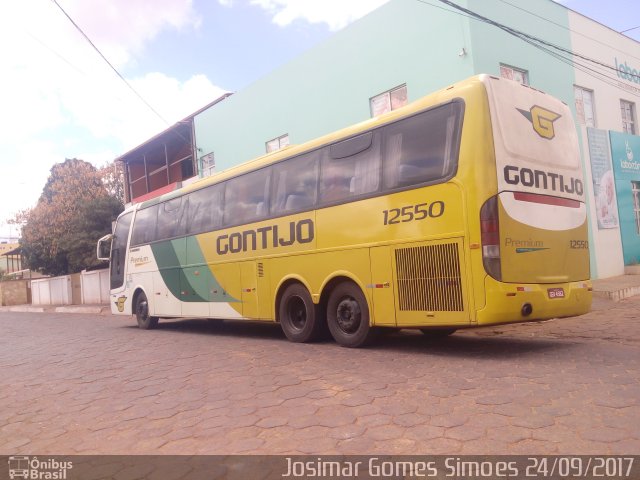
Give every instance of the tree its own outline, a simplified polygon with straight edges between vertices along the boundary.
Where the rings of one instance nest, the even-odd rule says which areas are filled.
[[[123,209],[123,203],[109,192],[103,181],[101,172],[87,162],[77,159],[66,159],[65,162],[54,165],[36,206],[28,212],[21,212],[21,218],[23,222],[21,244],[24,257],[30,268],[41,271],[46,274],[59,275],[78,272],[86,268],[97,266],[100,262],[96,259],[95,248],[98,239],[111,231],[111,223]]]
[[[125,202],[125,189],[124,170],[124,166],[122,162],[114,162],[116,161],[108,163],[100,168],[99,172],[103,183],[105,186],[109,195],[119,200],[123,206]]]

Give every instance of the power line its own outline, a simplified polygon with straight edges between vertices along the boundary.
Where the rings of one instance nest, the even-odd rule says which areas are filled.
[[[465,8],[461,7],[455,3],[444,0],[439,1],[455,8],[457,10],[450,10],[423,0],[417,0],[418,2],[475,20],[495,26],[514,36],[562,62],[588,75],[614,87],[620,88],[619,82],[614,78],[607,75],[579,62],[573,58],[565,56],[561,53],[550,49],[543,45],[546,44],[556,47],[558,47],[535,37],[531,36],[507,26],[494,21]],[[601,66],[611,69],[611,66],[598,62],[587,57],[576,54],[570,50],[564,49],[564,51],[570,55],[576,55],[588,60],[593,61]],[[638,95],[637,93],[632,91],[631,94]],[[536,43],[536,41],[540,42],[543,44]]]
[[[76,23],[58,2],[57,0],[51,0],[61,11],[86,40],[107,64],[116,74],[138,98],[160,119],[168,126],[170,125],[168,121],[153,108],[120,73],[103,54],[99,49]]]
[[[517,38],[550,55],[562,62],[571,66],[597,79],[617,88],[621,88],[619,82],[614,78],[572,58],[564,55],[566,54],[597,65],[599,67],[618,72],[617,68],[611,66],[596,60],[546,41],[490,19],[448,0],[437,0],[440,2],[456,10],[451,10],[434,5],[424,0],[417,0],[418,2],[469,18],[494,26]],[[631,90],[632,94],[637,95],[639,94]]]
[[[30,38],[36,42],[42,47],[54,55],[79,73],[83,75],[87,75],[86,73],[57,51],[53,49],[53,48],[46,44],[37,37],[27,30],[24,31]]]
[[[530,40],[569,54],[573,55],[617,72],[617,68],[611,66],[599,61],[565,48],[542,39],[528,34],[483,16],[477,13],[460,6],[449,0],[439,0],[439,1],[462,11],[484,22],[492,25],[512,35],[522,39],[525,38]]]
[[[636,59],[640,60],[639,58],[627,52],[624,52],[616,47],[615,47],[583,33],[572,29],[566,26],[544,17],[519,6],[512,3],[506,0],[497,0],[514,8],[529,14],[542,20],[564,29],[570,32],[583,37],[606,47],[614,49],[619,51],[624,54]],[[634,29],[632,28],[618,33],[623,33]],[[636,28],[640,28],[640,27],[633,27]]]
[[[88,76],[87,72],[83,70],[73,63],[70,60],[53,48],[45,43],[26,29],[24,29],[24,33],[37,43],[43,48],[73,69],[84,76]],[[189,143],[192,141],[184,137],[179,131],[175,130],[175,134],[184,140],[185,142]],[[115,94],[118,96],[115,98],[122,100],[122,96],[119,94]]]

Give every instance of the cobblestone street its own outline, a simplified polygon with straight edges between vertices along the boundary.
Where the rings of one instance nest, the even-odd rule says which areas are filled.
[[[382,337],[373,347],[358,350],[341,348],[330,342],[306,345],[289,343],[277,326],[209,321],[164,321],[156,331],[139,331],[132,319],[109,316],[50,313],[0,313],[0,454],[142,454],[147,453],[186,454],[383,454],[627,454],[640,451],[640,297],[608,304],[583,317],[460,332],[446,339],[430,341],[408,330]]]

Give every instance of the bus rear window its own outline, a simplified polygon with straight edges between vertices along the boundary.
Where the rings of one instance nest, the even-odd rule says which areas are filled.
[[[451,177],[456,170],[462,112],[462,103],[451,103],[430,110],[392,124],[383,129],[383,142],[385,155],[384,178],[384,188],[391,189],[426,183],[435,183]]]

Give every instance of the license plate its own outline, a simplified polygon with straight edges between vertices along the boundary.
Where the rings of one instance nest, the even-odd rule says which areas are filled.
[[[563,298],[565,297],[565,293],[563,288],[549,288],[548,291],[548,296],[550,299],[559,298]]]

